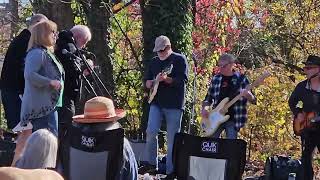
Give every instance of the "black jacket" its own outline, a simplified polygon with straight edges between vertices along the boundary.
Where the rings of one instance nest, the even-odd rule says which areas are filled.
[[[80,92],[81,80],[81,71],[78,70],[76,64],[75,59],[62,53],[63,49],[65,49],[70,52],[76,51],[75,50],[75,46],[72,32],[67,30],[63,30],[65,31],[60,32],[58,36],[58,38],[56,42],[55,54],[58,58],[62,64],[65,71],[64,95],[64,97],[67,97],[75,101],[77,101],[79,97]]]
[[[28,29],[24,29],[20,34],[13,39],[9,46],[6,54],[5,57],[1,74],[1,89],[4,89],[16,91],[20,94],[23,94],[24,88],[24,59],[27,53],[27,48],[28,44],[31,34],[29,30]]]

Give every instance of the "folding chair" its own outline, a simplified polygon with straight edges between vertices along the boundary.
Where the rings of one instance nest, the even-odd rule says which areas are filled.
[[[124,129],[106,130],[108,123],[101,123],[87,124],[73,123],[66,135],[66,141],[61,146],[62,159],[61,157],[63,173],[66,180],[115,180],[119,174],[122,165],[123,153],[123,147]]]
[[[246,158],[246,141],[238,139],[234,140],[228,139],[219,139],[203,137],[200,137],[182,133],[177,133],[175,137],[174,147],[173,152],[173,160],[175,173],[178,179],[189,180],[197,179],[206,180],[240,180],[244,170]]]

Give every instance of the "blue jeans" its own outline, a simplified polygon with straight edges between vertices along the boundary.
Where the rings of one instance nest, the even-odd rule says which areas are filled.
[[[1,94],[3,106],[4,107],[5,117],[7,121],[7,125],[8,129],[13,129],[20,121],[21,102],[18,91],[14,90],[2,89]]]
[[[179,132],[181,127],[182,113],[184,112],[180,109],[174,109],[160,108],[159,106],[155,105],[151,105],[150,108],[148,122],[147,130],[146,131],[147,135],[146,140],[146,146],[148,155],[147,156],[150,164],[152,165],[156,165],[156,168],[158,168],[158,133],[160,129],[161,125],[162,117],[164,116],[167,126],[167,150],[166,169],[166,173],[169,174],[173,172],[172,152],[175,134]]]
[[[229,120],[224,123],[220,125],[220,126],[217,130],[213,135],[214,138],[219,138],[223,130],[227,131],[226,132],[226,138],[229,139],[237,139],[238,130],[237,130],[235,126],[235,122],[231,120]]]
[[[43,117],[32,119],[31,118],[31,123],[33,127],[32,132],[34,132],[38,130],[39,129],[47,129],[51,132],[56,136],[58,137],[58,115],[56,110],[54,110],[47,115]]]

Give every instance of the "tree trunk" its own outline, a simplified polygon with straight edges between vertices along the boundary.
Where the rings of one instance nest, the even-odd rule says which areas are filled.
[[[58,0],[34,0],[32,4],[35,12],[37,13],[41,13],[47,16],[50,20],[54,21],[57,25],[59,30],[69,29],[74,25],[74,21],[73,12],[71,6],[71,0],[64,0],[62,1]]]
[[[19,20],[18,9],[18,4],[19,6],[18,0],[9,0],[10,13],[11,17],[11,29],[10,38],[11,38],[15,37],[18,31],[18,24]]]
[[[143,55],[144,69],[146,69],[148,64],[152,57],[156,55],[152,51],[154,46],[154,42],[156,37],[162,35],[168,36],[171,41],[172,49],[176,52],[182,53],[187,56],[191,54],[192,40],[191,36],[193,23],[192,12],[192,2],[189,0],[140,0],[140,4],[142,12],[143,30],[143,40],[144,50]],[[141,127],[146,127],[149,109],[144,107],[143,118],[142,117]],[[186,108],[187,115],[189,111],[187,107]]]
[[[91,51],[95,53],[97,58],[95,63],[101,67],[101,73],[100,77],[102,81],[105,85],[111,96],[115,95],[114,94],[115,86],[113,76],[112,54],[112,50],[111,50],[109,45],[110,39],[111,25],[110,18],[112,14],[109,10],[111,6],[110,0],[102,1],[104,0],[84,1],[80,1],[80,2],[86,15],[88,27],[89,27],[92,33],[92,38],[91,42],[89,42],[88,46]],[[103,95],[108,96],[108,93]]]

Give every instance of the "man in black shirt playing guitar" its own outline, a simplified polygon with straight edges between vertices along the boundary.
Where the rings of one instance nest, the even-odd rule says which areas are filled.
[[[306,74],[307,79],[299,83],[295,88],[290,97],[289,101],[289,105],[292,112],[294,116],[294,130],[295,134],[301,136],[302,146],[302,163],[304,167],[304,172],[303,176],[305,180],[313,180],[312,155],[314,150],[316,146],[320,149],[320,128],[317,123],[320,110],[320,57],[316,56],[310,55],[305,63],[305,67],[303,69]]]

